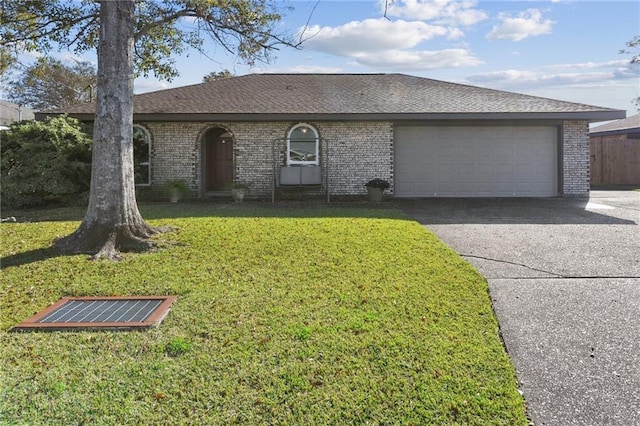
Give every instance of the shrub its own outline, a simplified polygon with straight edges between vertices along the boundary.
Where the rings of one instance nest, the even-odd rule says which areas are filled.
[[[369,181],[365,184],[366,187],[370,187],[377,188],[387,189],[390,187],[390,183],[388,181],[378,178],[376,178]]]
[[[190,190],[186,182],[182,179],[177,179],[175,180],[171,180],[164,182],[165,190],[167,194],[172,202],[178,202],[183,199],[188,198],[190,194]]]
[[[38,121],[25,121],[12,124],[10,128],[1,134],[0,156],[1,196],[4,205],[18,208],[56,203],[68,203],[82,197],[89,189],[91,172],[91,139],[83,130],[78,120],[64,116]]]

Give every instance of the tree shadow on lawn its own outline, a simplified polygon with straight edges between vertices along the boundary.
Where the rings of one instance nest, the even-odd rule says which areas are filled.
[[[55,248],[52,245],[51,247],[36,249],[21,253],[18,253],[0,258],[0,268],[3,269],[9,267],[14,267],[42,261],[57,257],[66,256]]]
[[[360,218],[372,218],[409,219],[390,202],[384,201],[378,204],[361,201],[348,201],[327,203],[315,200],[293,201],[279,201],[275,203],[268,201],[247,201],[240,203],[225,201],[195,200],[181,203],[151,202],[143,202],[137,203],[144,219],[149,220],[180,218],[204,218],[208,217],[249,218],[265,217],[284,218],[288,217],[297,218],[347,217]],[[55,222],[62,221],[81,221],[87,207],[58,207],[60,208],[12,211],[2,214],[16,217],[19,223]]]
[[[226,201],[198,201],[175,204],[167,203],[138,203],[143,217],[147,220],[162,220],[200,218],[361,218],[407,220],[412,220],[388,202],[376,204],[365,202],[339,202],[328,204],[319,201],[286,201],[275,203],[256,201],[233,203]],[[17,223],[64,222],[82,221],[86,208],[76,207],[59,207],[51,209],[37,209],[11,212],[17,219]],[[47,247],[0,257],[0,268],[14,267],[47,260],[54,258],[74,255],[61,251],[53,245]],[[0,225],[8,227],[15,225],[15,223],[7,223]]]
[[[138,202],[142,216],[148,220],[202,218],[210,217],[229,218],[255,218],[262,217],[285,218],[367,218],[415,220],[424,225],[449,223],[490,224],[602,224],[637,225],[636,221],[623,218],[610,210],[599,210],[595,212],[587,208],[590,199],[554,198],[475,198],[471,199],[439,198],[413,199],[409,198],[389,198],[380,203],[372,203],[360,200],[336,201],[329,203],[315,199],[307,200],[279,200],[275,202],[251,200],[235,203],[225,199],[195,200],[175,204],[164,202]],[[38,209],[10,212],[3,212],[3,216],[15,216],[19,222],[82,221],[86,207],[60,207],[49,209]]]
[[[194,202],[179,204],[141,204],[140,209],[144,219],[199,218],[209,217],[228,218],[352,218],[410,219],[390,202],[375,203],[352,201],[327,203],[313,200],[297,201],[286,200],[274,203],[263,201],[247,201],[240,203],[218,202]]]

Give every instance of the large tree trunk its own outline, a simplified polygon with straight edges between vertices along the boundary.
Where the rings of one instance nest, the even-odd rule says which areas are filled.
[[[101,1],[100,18],[100,37],[98,51],[98,77],[90,194],[88,209],[80,226],[74,233],[58,241],[56,246],[66,253],[92,253],[95,258],[117,258],[118,251],[143,250],[152,247],[149,237],[159,231],[145,223],[138,210],[135,195],[132,130],[133,120],[133,76],[134,14],[134,0],[116,1]]]

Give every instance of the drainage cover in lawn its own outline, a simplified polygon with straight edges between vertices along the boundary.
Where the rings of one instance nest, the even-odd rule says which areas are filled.
[[[165,317],[172,304],[176,300],[176,296],[132,296],[128,297],[65,297],[39,313],[17,325],[12,330],[16,331],[25,330],[52,330],[75,329],[118,329],[147,328],[159,324]]]

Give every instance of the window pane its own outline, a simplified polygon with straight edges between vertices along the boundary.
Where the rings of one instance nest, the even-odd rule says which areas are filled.
[[[308,140],[315,141],[316,135],[314,130],[306,126],[300,126],[292,131],[290,135],[290,140]]]
[[[140,164],[136,164],[138,165],[135,165],[135,184],[148,184],[149,182],[149,166],[148,164],[144,165]]]
[[[290,140],[290,146],[289,157],[291,161],[316,161],[316,142],[314,137],[312,141]]]
[[[149,184],[149,163],[149,153],[150,143],[148,135],[141,127],[135,126],[133,128],[133,141],[135,182],[135,184]]]

